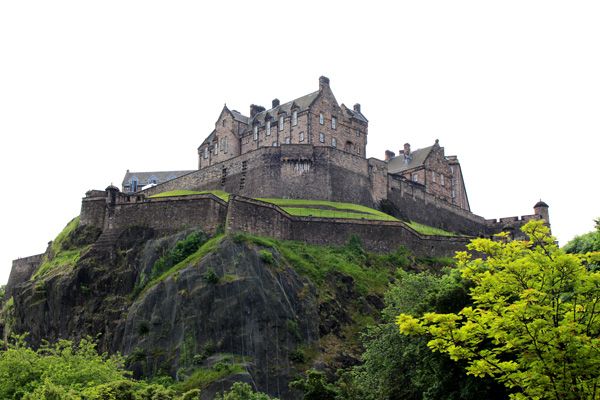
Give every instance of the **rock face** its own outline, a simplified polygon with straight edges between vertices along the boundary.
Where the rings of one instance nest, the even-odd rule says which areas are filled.
[[[224,378],[203,389],[203,398],[211,398],[217,390],[224,390],[235,380],[246,380],[260,390],[282,398],[298,398],[288,390],[288,381],[312,365],[324,365],[318,354],[322,350],[319,340],[324,335],[340,334],[340,325],[353,322],[341,303],[334,300],[320,301],[317,288],[310,280],[299,274],[274,250],[231,236],[225,237],[206,255],[136,292],[136,284],[144,274],[149,274],[156,260],[190,232],[182,232],[166,237],[157,237],[153,230],[145,228],[131,228],[118,234],[102,235],[81,257],[73,267],[55,268],[41,277],[35,277],[13,287],[14,306],[12,332],[29,332],[29,340],[34,344],[64,338],[77,339],[87,335],[97,337],[100,351],[119,352],[128,357],[129,366],[137,376],[168,374],[179,379],[188,375],[196,368],[208,368],[226,358],[238,366],[233,375]],[[341,283],[345,298],[352,295],[352,278],[331,276],[330,280]],[[344,351],[343,363],[353,363],[348,358]],[[85,241],[79,245],[90,245]]]

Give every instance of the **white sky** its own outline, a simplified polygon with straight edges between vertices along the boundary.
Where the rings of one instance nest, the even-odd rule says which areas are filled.
[[[0,122],[2,187],[0,245],[0,283],[7,281],[12,259],[40,253],[72,217],[79,214],[81,196],[89,189],[103,189],[112,182],[119,186],[125,171],[196,169],[196,148],[212,129],[224,102],[247,115],[250,103],[268,106],[275,96],[285,102],[318,89],[318,76],[328,76],[338,102],[351,106],[358,101],[370,122],[368,156],[382,158],[386,149],[397,151],[408,141],[414,149],[431,145],[437,137],[447,153],[459,155],[473,212],[488,218],[532,214],[532,205],[541,198],[549,204],[553,231],[562,243],[593,228],[593,218],[600,216],[598,170],[600,112],[600,1],[413,1],[409,2],[321,1],[160,2],[152,1],[0,1]]]

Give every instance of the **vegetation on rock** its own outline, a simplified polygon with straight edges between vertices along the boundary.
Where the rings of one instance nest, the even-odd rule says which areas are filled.
[[[473,282],[470,294],[473,305],[463,307],[459,313],[445,313],[427,312],[419,318],[406,314],[399,315],[397,322],[401,332],[428,338],[428,345],[432,350],[448,354],[452,359],[466,361],[468,374],[478,377],[492,377],[513,392],[509,395],[514,399],[597,399],[600,391],[600,323],[598,302],[600,298],[600,273],[588,270],[582,262],[585,257],[566,253],[557,246],[547,227],[540,221],[531,221],[522,228],[529,241],[509,241],[504,233],[495,240],[474,239],[468,249],[483,256],[474,258],[466,252],[457,254],[458,267],[463,279]]]

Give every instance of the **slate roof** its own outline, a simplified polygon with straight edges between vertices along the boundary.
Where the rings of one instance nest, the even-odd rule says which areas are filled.
[[[388,161],[388,169],[389,173],[400,173],[419,167],[423,166],[425,161],[431,152],[434,146],[430,146],[425,148],[415,150],[411,152],[411,158],[407,161],[402,153]]]
[[[349,108],[346,108],[347,112],[351,115],[350,116],[356,119],[365,123],[368,123],[368,121],[364,115],[360,112]]]
[[[292,109],[296,109],[300,112],[306,110],[312,104],[319,94],[319,90],[314,92],[306,95],[296,99],[280,105],[274,108],[260,112],[261,113],[256,114],[254,118],[248,118],[248,124],[251,124],[257,121],[261,127],[265,124],[266,118],[268,116],[272,117],[273,121],[277,119],[280,113],[285,113],[289,115],[292,113]]]
[[[127,171],[123,180],[122,185],[123,187],[130,184],[130,180],[135,176],[138,180],[138,189],[150,183],[148,180],[155,176],[157,183],[162,183],[189,173],[195,172],[191,170],[185,170],[183,171],[165,171],[143,172],[133,172]]]

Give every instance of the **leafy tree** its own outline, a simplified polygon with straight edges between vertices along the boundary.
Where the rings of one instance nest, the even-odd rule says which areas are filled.
[[[427,346],[427,338],[401,335],[394,322],[399,313],[418,315],[428,311],[447,312],[457,311],[469,303],[468,288],[469,283],[461,278],[459,274],[451,270],[441,275],[426,273],[418,274],[400,271],[396,282],[385,295],[386,308],[382,312],[383,322],[370,328],[363,336],[365,350],[362,356],[362,364],[343,374],[337,383],[341,392],[338,399],[367,400],[390,399],[434,399],[438,400],[469,399],[506,399],[505,391],[491,380],[481,380],[467,376],[463,366],[453,362],[447,355],[432,352]]]
[[[307,371],[306,372],[306,376],[293,381],[289,383],[290,388],[297,389],[304,393],[303,398],[305,400],[335,400],[337,393],[335,386],[327,382],[326,376],[323,372],[312,369]]]
[[[235,382],[232,387],[228,392],[222,394],[218,394],[215,399],[218,400],[278,400],[263,393],[254,392],[249,384],[240,382]]]
[[[600,252],[600,218],[595,220],[595,231],[589,232],[585,234],[577,236],[566,244],[562,249],[568,253],[579,253],[577,254],[595,253]],[[596,270],[600,269],[600,261],[595,259],[599,257],[597,254],[589,256],[595,258],[589,261],[588,268],[592,270]]]
[[[531,221],[522,228],[529,241],[508,241],[505,234],[499,235],[498,240],[474,239],[467,248],[482,257],[475,258],[466,252],[457,254],[458,267],[464,279],[470,280],[475,284],[469,292],[474,305],[465,307],[458,313],[426,313],[419,319],[402,313],[397,320],[400,332],[429,337],[428,346],[435,351],[446,353],[454,360],[466,360],[468,373],[478,377],[490,376],[515,392],[509,396],[513,399],[597,399],[600,395],[600,303],[600,273],[588,271],[583,264],[582,256],[567,254],[558,248],[547,227],[540,221]]]

